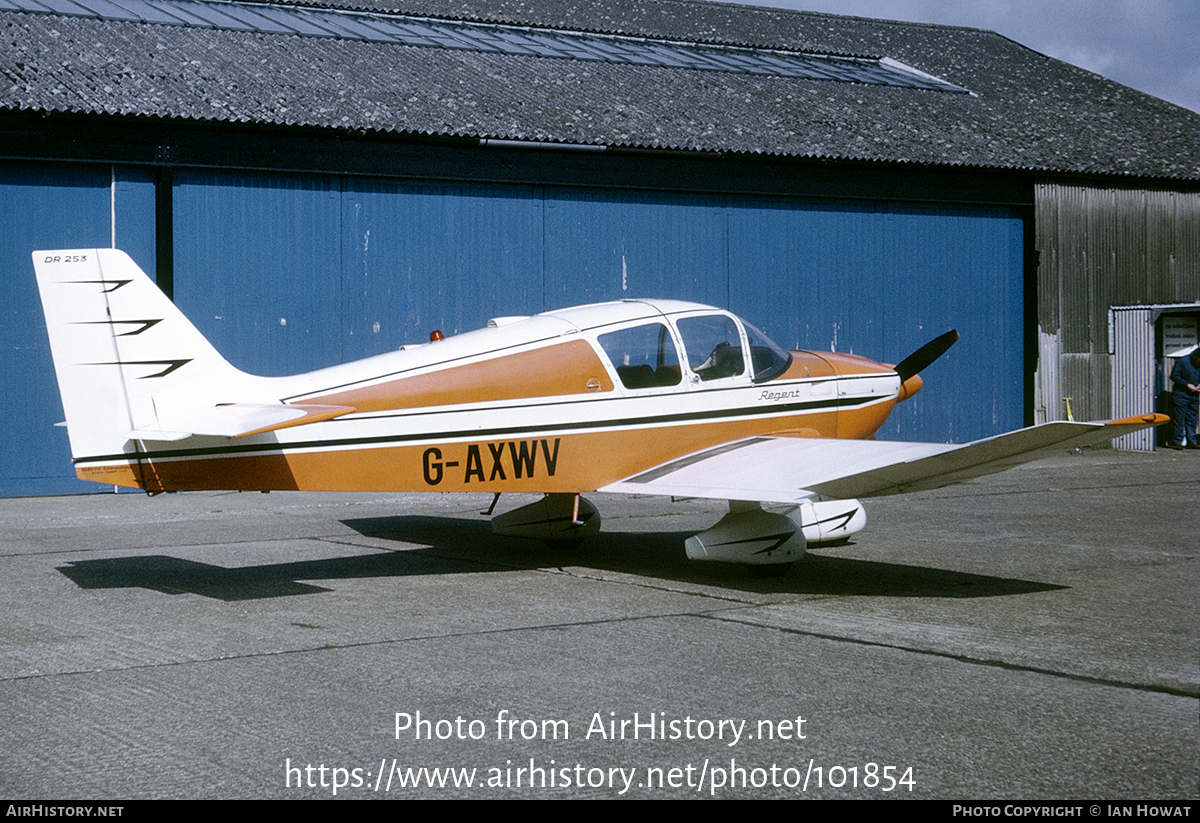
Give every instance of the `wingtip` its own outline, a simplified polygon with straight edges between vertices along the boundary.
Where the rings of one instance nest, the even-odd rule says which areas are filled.
[[[1167,415],[1159,413],[1151,413],[1144,415],[1139,415],[1110,421],[1105,425],[1116,426],[1139,425],[1148,426],[1155,426],[1165,424],[1171,420]]]

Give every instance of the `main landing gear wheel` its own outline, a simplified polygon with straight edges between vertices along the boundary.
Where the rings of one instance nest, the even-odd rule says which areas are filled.
[[[578,547],[585,539],[598,533],[601,525],[601,518],[595,506],[578,494],[564,493],[546,494],[541,500],[497,516],[492,519],[492,531],[498,535],[543,540],[550,548],[560,550]]]
[[[731,500],[729,513],[710,529],[688,538],[684,546],[689,559],[698,560],[739,563],[764,569],[782,569],[778,574],[784,574],[793,562],[800,559],[806,551],[806,538],[801,528],[793,519],[781,514],[764,511],[759,503]],[[764,575],[773,573],[764,571]]]

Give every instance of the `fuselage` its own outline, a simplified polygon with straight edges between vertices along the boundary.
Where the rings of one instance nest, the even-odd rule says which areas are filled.
[[[194,384],[154,400],[160,410],[188,403],[281,403],[352,407],[353,412],[328,420],[239,437],[192,436],[175,442],[133,441],[123,454],[76,457],[80,478],[159,491],[194,489],[398,491],[587,492],[698,450],[745,437],[767,434],[832,438],[867,438],[883,424],[896,401],[917,386],[902,386],[893,367],[852,355],[781,350],[752,326],[726,311],[678,301],[620,301],[491,322],[488,328],[293,377],[261,378],[243,375],[197,391]]]

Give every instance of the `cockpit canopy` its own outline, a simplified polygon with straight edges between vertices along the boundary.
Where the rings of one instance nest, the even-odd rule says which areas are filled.
[[[678,386],[687,378],[691,385],[724,385],[730,382],[764,382],[782,374],[790,363],[791,355],[772,341],[756,327],[731,314],[713,309],[674,314],[625,324],[610,331],[599,331],[595,339],[611,361],[623,386],[627,389],[637,390]]]

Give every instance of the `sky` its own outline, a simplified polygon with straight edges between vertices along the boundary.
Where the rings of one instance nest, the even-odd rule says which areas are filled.
[[[1030,48],[1200,113],[1200,0],[754,0],[751,4],[911,22],[936,23],[990,29]]]

